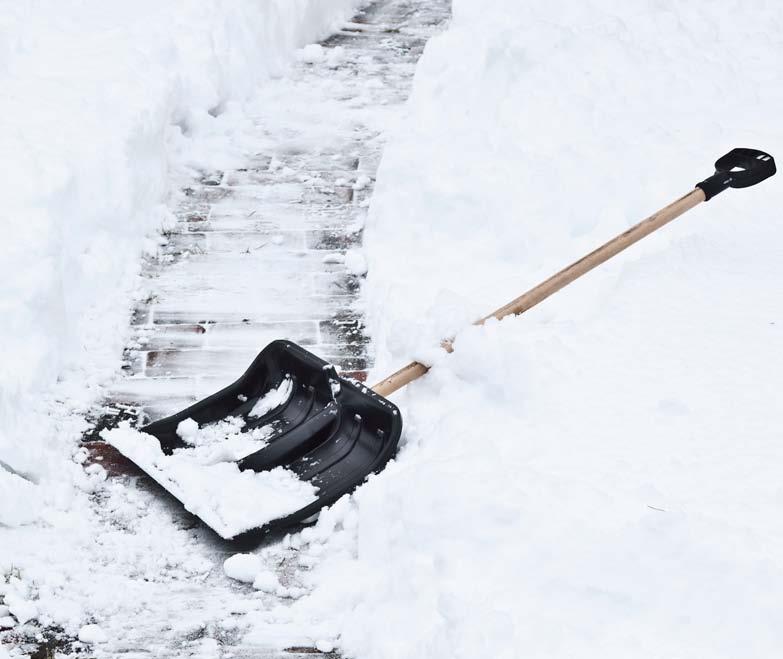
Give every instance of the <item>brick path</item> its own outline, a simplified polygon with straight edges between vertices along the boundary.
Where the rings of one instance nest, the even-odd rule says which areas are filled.
[[[94,430],[84,436],[94,461],[100,461],[111,474],[142,476],[97,437],[99,430],[124,418],[152,420],[179,410],[236,379],[270,340],[287,337],[340,366],[347,375],[363,380],[368,366],[367,342],[355,304],[360,280],[344,265],[346,251],[361,244],[363,222],[383,144],[382,130],[401,111],[422,46],[450,14],[450,0],[378,0],[323,43],[324,48],[341,54],[341,59],[298,63],[290,76],[266,83],[255,105],[251,124],[227,137],[242,165],[185,179],[172,203],[177,220],[160,257],[146,261],[143,274],[150,295],[133,313],[133,338],[125,354],[124,376],[115,383]],[[217,656],[277,656],[270,638],[268,648],[244,644],[240,635],[223,629],[213,610],[228,611],[240,599],[271,607],[281,600],[259,601],[259,593],[226,579],[216,566],[205,581],[152,580],[141,589],[148,608],[106,622],[113,644],[103,652],[127,657],[198,656],[206,641],[219,640]],[[126,481],[143,494],[139,514],[150,523],[184,528],[183,547],[170,559],[174,565],[185,556],[218,565],[236,549],[208,534],[175,502],[168,498],[146,477]],[[276,569],[284,586],[301,567],[295,552],[283,553]],[[313,656],[312,639],[301,639],[286,657]],[[178,631],[182,617],[199,622],[199,633]],[[110,513],[105,513],[107,527],[114,524]]]
[[[178,410],[236,379],[265,344],[276,338],[289,338],[339,366],[347,376],[363,380],[368,366],[367,341],[354,305],[359,287],[358,276],[349,273],[343,261],[346,251],[361,244],[362,227],[383,143],[379,135],[388,114],[406,98],[411,74],[428,35],[447,13],[446,1],[434,2],[377,2],[322,44],[327,48],[342,48],[344,57],[335,69],[327,62],[297,64],[293,77],[270,85],[267,104],[258,103],[253,139],[259,148],[240,169],[209,172],[187,184],[176,205],[177,223],[160,258],[148,262],[144,272],[151,295],[133,314],[134,337],[126,353],[126,375],[110,392],[114,408],[143,409],[146,419],[154,420]],[[288,112],[281,122],[281,106]]]

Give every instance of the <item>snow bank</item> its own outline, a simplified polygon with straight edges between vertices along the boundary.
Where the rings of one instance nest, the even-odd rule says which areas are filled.
[[[713,160],[736,145],[763,148],[783,158],[781,43],[783,16],[778,3],[642,1],[560,0],[544,3],[455,0],[453,22],[446,34],[431,40],[419,65],[407,117],[384,154],[366,233],[368,323],[376,342],[379,378],[414,356],[436,362],[429,375],[396,397],[407,423],[399,460],[302,538],[324,556],[308,578],[316,591],[294,607],[301,617],[322,620],[318,633],[338,637],[341,653],[366,659],[421,657],[771,657],[783,644],[778,605],[783,597],[783,519],[780,514],[783,446],[776,412],[783,369],[783,303],[781,297],[783,229],[777,216],[780,176],[752,190],[726,192],[522,317],[458,332],[453,355],[444,356],[430,347],[685,192],[709,173]]]
[[[171,215],[166,206],[170,192],[206,168],[226,166],[244,153],[232,143],[218,149],[223,128],[247,123],[244,101],[270,77],[282,74],[298,48],[327,33],[351,14],[358,0],[280,0],[198,3],[170,0],[127,3],[88,1],[64,4],[45,0],[33,3],[5,3],[0,14],[0,80],[3,129],[0,134],[3,239],[0,243],[0,369],[0,625],[4,641],[34,636],[40,627],[54,627],[90,643],[102,641],[104,631],[114,641],[127,616],[118,612],[130,605],[137,630],[169,617],[150,613],[149,607],[170,607],[177,583],[202,583],[213,566],[197,537],[172,523],[164,502],[119,483],[106,482],[106,471],[96,464],[82,468],[89,456],[76,444],[85,425],[81,414],[101,393],[101,383],[117,372],[133,297],[141,296],[136,278],[143,251],[155,251]],[[211,589],[205,620],[224,615],[232,590]],[[238,437],[215,449],[214,460],[243,448]],[[210,452],[209,437],[197,430],[190,436],[202,452]],[[194,618],[194,606],[179,607]],[[0,641],[0,657],[8,654]]]
[[[62,467],[71,447],[56,448],[58,438],[78,432],[61,407],[76,408],[95,397],[97,385],[116,369],[126,333],[129,301],[142,250],[155,251],[158,241],[156,232],[170,220],[165,200],[178,170],[200,165],[199,155],[188,151],[188,139],[224,112],[241,113],[241,101],[269,76],[280,73],[299,47],[328,32],[351,14],[359,0],[285,0],[197,3],[170,0],[127,3],[90,0],[73,6],[47,0],[35,3],[8,3],[0,17],[0,85],[3,90],[0,166],[3,170],[0,257],[0,484],[0,524],[16,524],[36,519],[44,508],[68,505],[67,486],[56,492],[32,485],[74,476]],[[220,166],[218,153],[207,166]]]

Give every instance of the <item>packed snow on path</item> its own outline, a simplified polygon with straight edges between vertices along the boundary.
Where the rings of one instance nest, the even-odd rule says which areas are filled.
[[[434,365],[428,375],[395,397],[407,422],[402,451],[394,463],[296,538],[311,593],[290,611],[292,625],[306,621],[347,656],[374,659],[436,657],[757,658],[777,657],[783,644],[779,602],[783,601],[783,445],[778,414],[783,368],[783,227],[778,219],[780,175],[750,190],[728,190],[521,317],[469,328],[469,324],[685,192],[711,173],[714,159],[736,146],[759,147],[783,158],[782,10],[776,2],[686,3],[555,0],[545,3],[456,0],[449,31],[431,41],[419,65],[407,117],[392,137],[381,165],[366,231],[367,284],[364,291],[380,376],[415,356]],[[442,337],[457,334],[451,356],[434,349]],[[262,637],[270,624],[257,615],[256,633]]]
[[[302,481],[292,472],[282,467],[258,473],[251,471],[241,471],[235,461],[264,446],[253,446],[254,440],[240,437],[220,443],[200,447],[175,449],[171,455],[164,454],[158,440],[153,436],[130,427],[129,422],[122,422],[118,428],[102,431],[101,436],[142,469],[184,504],[186,509],[199,517],[222,537],[228,539],[304,508],[316,499],[316,489],[312,484]],[[229,428],[237,425],[228,423]]]

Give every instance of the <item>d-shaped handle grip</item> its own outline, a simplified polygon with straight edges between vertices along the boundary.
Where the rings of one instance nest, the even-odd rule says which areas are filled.
[[[768,178],[776,173],[776,166],[772,156],[760,150],[745,148],[736,148],[717,160],[715,164],[716,174],[695,185],[704,192],[707,201],[729,187],[736,188],[750,187]]]

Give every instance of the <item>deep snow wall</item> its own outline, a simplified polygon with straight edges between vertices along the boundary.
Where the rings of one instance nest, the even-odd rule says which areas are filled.
[[[783,158],[782,10],[779,3],[565,0],[546,2],[455,0],[449,31],[430,42],[418,67],[408,113],[386,147],[365,233],[369,273],[365,290],[379,378],[415,357],[435,364],[427,376],[392,398],[402,406],[406,427],[399,459],[321,521],[304,539],[330,547],[311,579],[317,588],[302,610],[330,611],[343,653],[365,659],[420,657],[772,657],[783,647],[778,605],[783,597],[783,532],[780,479],[783,451],[777,413],[783,363],[783,230],[779,221],[780,175],[751,190],[730,190],[663,229],[522,317],[459,330],[684,193],[712,172],[713,161],[734,146],[759,147]],[[439,339],[456,333],[454,354],[437,351]]]
[[[34,3],[3,3],[0,13],[0,79],[3,128],[0,132],[1,207],[0,276],[0,516],[0,525],[33,520],[45,505],[30,483],[63,476],[62,447],[53,451],[58,434],[64,434],[63,415],[94,398],[98,385],[117,369],[126,331],[130,299],[142,251],[157,248],[157,232],[166,225],[169,212],[165,206],[173,168],[189,164],[178,159],[190,133],[245,97],[265,79],[280,72],[296,48],[326,33],[351,15],[359,0],[283,0],[199,3],[176,1],[58,3],[46,0]]]

